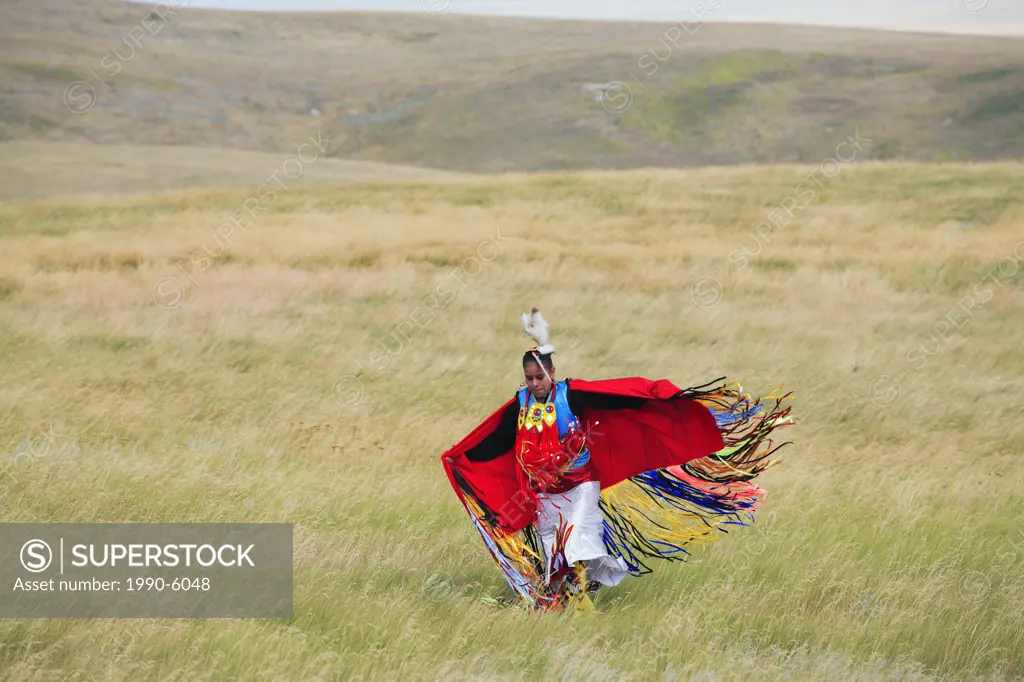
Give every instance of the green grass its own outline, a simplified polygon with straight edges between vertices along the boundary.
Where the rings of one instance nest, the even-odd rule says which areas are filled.
[[[1001,80],[1009,76],[1021,73],[1023,69],[1017,68],[994,68],[974,72],[957,77],[956,82],[960,84],[973,85],[983,83],[988,83]]]
[[[1016,90],[997,93],[984,98],[970,116],[971,120],[978,120],[996,117],[1019,115],[1024,114],[1024,90]]]
[[[50,81],[54,81],[64,86],[74,81],[82,80],[82,76],[78,72],[71,68],[32,62],[0,62],[0,69],[5,69],[29,76],[35,79]]]
[[[731,108],[746,103],[746,93],[758,84],[766,84],[790,75],[795,70],[797,61],[793,56],[775,51],[744,51],[730,55],[712,58],[684,71],[685,75],[659,79],[657,93],[638,97],[638,105],[623,116],[626,124],[646,130],[653,140],[664,141],[707,136],[704,128]]]

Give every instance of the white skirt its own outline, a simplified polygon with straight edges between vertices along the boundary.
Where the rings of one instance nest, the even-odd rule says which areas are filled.
[[[582,483],[564,493],[539,494],[537,529],[543,548],[547,570],[547,579],[550,579],[552,564],[552,550],[559,525],[573,526],[565,547],[565,559],[571,565],[578,561],[587,561],[586,578],[610,586],[618,585],[628,574],[628,567],[620,557],[613,557],[607,553],[602,540],[603,530],[603,521],[599,506],[600,492],[600,483],[596,481]]]

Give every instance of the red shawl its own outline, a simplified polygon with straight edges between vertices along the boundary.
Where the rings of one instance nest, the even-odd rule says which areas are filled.
[[[652,381],[641,377],[591,381],[572,379],[568,383],[574,393],[595,393],[646,398],[646,402],[637,408],[610,410],[587,408],[584,414],[575,415],[583,426],[591,428],[588,446],[594,471],[603,489],[644,472],[679,465],[717,452],[725,446],[713,416],[707,408],[667,380]],[[494,523],[510,533],[521,530],[534,522],[536,510],[521,489],[516,470],[518,465],[512,449],[487,462],[470,462],[465,455],[466,451],[478,444],[500,424],[503,413],[514,398],[502,406],[441,457],[451,484],[459,495],[471,493]]]

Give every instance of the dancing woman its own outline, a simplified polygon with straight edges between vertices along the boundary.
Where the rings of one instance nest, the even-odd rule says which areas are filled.
[[[570,603],[578,609],[591,609],[590,595],[603,585],[616,586],[627,576],[650,574],[649,559],[685,560],[691,545],[713,541],[731,525],[748,525],[766,492],[749,481],[777,461],[771,437],[775,429],[792,421],[782,403],[790,394],[753,400],[735,383],[681,390],[666,380],[652,381],[638,377],[592,381],[556,377],[546,321],[536,308],[522,318],[523,328],[536,342],[522,357],[524,381],[516,395],[441,457],[449,480],[512,589],[531,610],[560,610]],[[775,400],[767,411],[761,401]]]

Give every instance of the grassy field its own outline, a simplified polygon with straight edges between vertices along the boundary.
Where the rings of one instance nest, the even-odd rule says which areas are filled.
[[[874,130],[878,140],[870,158],[926,161],[1018,160],[1024,152],[1024,39],[773,25],[716,23],[714,11],[682,28],[678,23],[571,21],[447,15],[340,12],[320,14],[210,11],[172,2],[175,11],[156,14],[143,5],[115,0],[0,2],[0,139],[132,145],[179,145],[288,154],[316,125],[337,142],[329,154],[348,159],[476,172],[693,166],[745,162],[814,162],[828,152],[834,132],[858,125]],[[600,85],[623,82],[609,90],[603,107]]]
[[[290,152],[282,154],[229,149],[147,145],[101,145],[79,142],[18,141],[0,142],[0,201],[65,195],[142,193],[181,189],[242,188],[267,181],[277,189],[318,185],[340,186],[351,182],[429,180],[440,181],[467,177],[463,174],[436,170],[333,158],[328,155],[332,142],[313,124],[305,134],[294,138]]]
[[[1021,679],[1024,675],[1024,484],[1018,466],[1024,447],[1024,170],[1018,165],[855,164],[837,169],[787,166],[571,174],[278,190],[244,229],[221,226],[253,197],[251,190],[185,190],[152,195],[11,201],[0,206],[0,512],[10,522],[289,522],[295,524],[295,617],[290,620],[0,620],[0,677],[13,680],[444,679]],[[782,384],[796,396],[786,458],[760,480],[770,493],[756,523],[679,563],[599,594],[596,614],[539,617],[488,608],[479,597],[509,592],[443,475],[439,455],[511,395],[522,379],[517,359],[528,343],[517,317],[533,304],[551,321],[559,374],[587,378],[641,375],[689,386],[727,375],[761,396]],[[426,323],[413,310],[441,291],[454,292]]]

